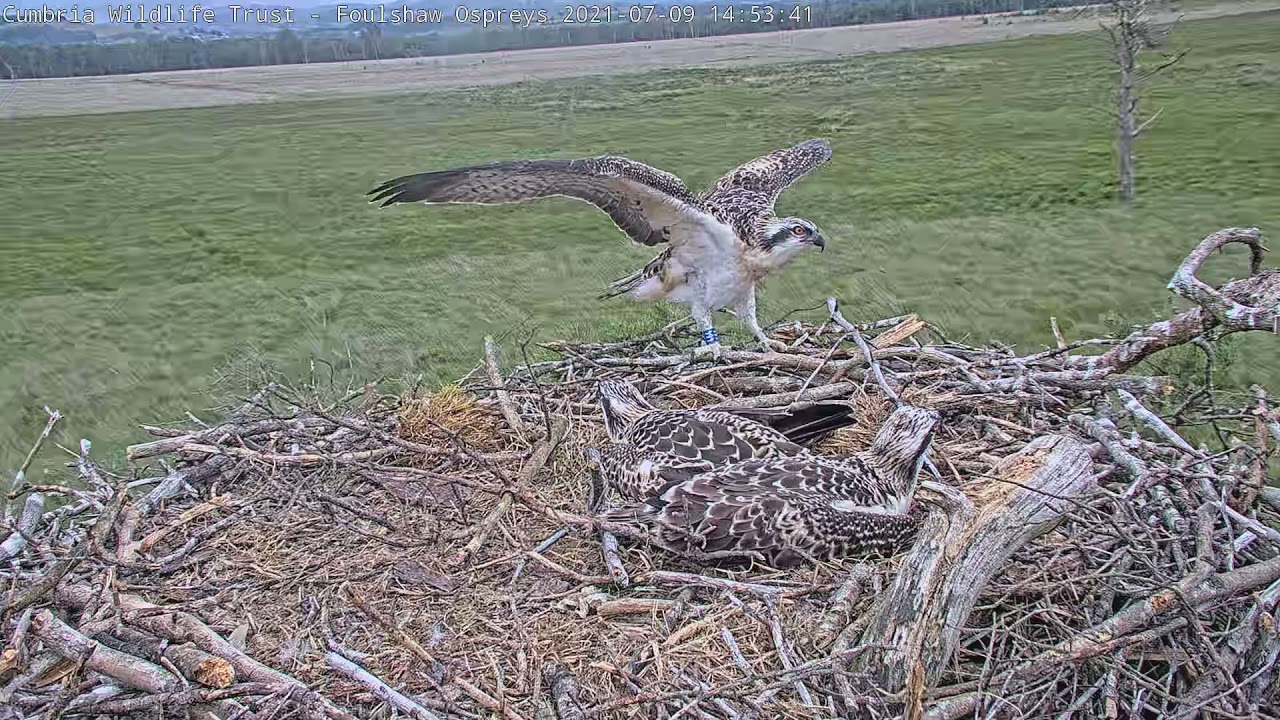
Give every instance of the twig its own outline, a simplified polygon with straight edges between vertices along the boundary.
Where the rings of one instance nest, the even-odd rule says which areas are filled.
[[[385,683],[367,670],[334,651],[328,651],[325,656],[326,664],[340,673],[364,686],[375,696],[401,711],[419,720],[441,720],[437,715]]]
[[[452,562],[456,565],[464,564],[481,548],[500,520],[514,502],[514,492],[508,488],[502,494],[497,504],[476,528],[473,537],[461,551],[455,555]],[[528,485],[549,459],[552,453],[564,439],[568,425],[560,418],[553,426],[551,436],[541,443],[521,470],[516,485],[523,487]]]
[[[62,417],[60,412],[44,407],[47,417],[46,424],[32,445],[15,474],[3,504],[6,517],[8,513],[8,498],[11,493],[17,491],[25,481],[26,473],[34,459],[58,422]]]
[[[900,405],[901,401],[896,391],[887,383],[880,365],[876,360],[870,348],[856,326],[848,322],[839,311],[837,298],[831,297],[827,299],[827,307],[832,320],[852,337],[859,348],[877,384],[885,395],[896,405]]]

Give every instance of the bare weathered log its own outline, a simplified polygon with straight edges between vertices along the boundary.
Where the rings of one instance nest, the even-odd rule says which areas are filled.
[[[195,616],[185,612],[168,610],[130,594],[118,593],[113,596],[126,623],[177,643],[190,643],[212,655],[226,659],[234,667],[237,677],[243,680],[271,684],[283,692],[292,692],[294,697],[317,707],[326,717],[348,719],[350,715],[317,694],[297,679],[269,667],[253,659],[209,628]],[[87,585],[62,583],[56,590],[55,598],[58,604],[79,610],[87,606],[95,592]]]
[[[965,487],[978,509],[961,505],[946,512],[930,512],[888,593],[873,608],[859,646],[879,645],[888,648],[882,652],[863,655],[854,669],[876,676],[881,688],[891,692],[905,687],[914,665],[920,665],[926,687],[935,684],[951,659],[960,633],[984,586],[1016,549],[1055,526],[1076,499],[1084,496],[1096,486],[1091,473],[1091,460],[1082,443],[1063,436],[1041,436],[1019,452],[1004,459],[993,472],[994,479],[984,479]]]
[[[46,608],[35,613],[32,619],[32,631],[47,647],[72,660],[84,660],[85,666],[89,669],[106,675],[130,687],[152,693],[164,693],[171,692],[181,687],[181,681],[162,667],[108,647],[83,635],[57,618]]]

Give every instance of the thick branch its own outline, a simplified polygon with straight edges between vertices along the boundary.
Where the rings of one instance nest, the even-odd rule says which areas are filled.
[[[1216,328],[1228,332],[1260,330],[1280,333],[1280,270],[1260,270],[1264,250],[1257,228],[1228,228],[1206,237],[1184,261],[1168,284],[1168,288],[1177,294],[1196,303],[1197,307],[1178,313],[1168,320],[1157,322],[1134,332],[1102,355],[1071,358],[1072,367],[1109,372],[1125,372],[1157,352],[1192,341]],[[1250,248],[1250,278],[1232,281],[1215,290],[1195,276],[1206,259],[1214,252],[1232,243],[1242,243]]]
[[[1091,471],[1091,459],[1082,444],[1064,436],[1040,436],[1021,451],[1004,459],[994,470],[995,480],[984,479],[965,488],[978,510],[964,502],[943,513],[932,512],[924,522],[912,550],[904,559],[896,582],[873,608],[859,646],[882,645],[886,651],[859,656],[857,669],[877,677],[880,687],[891,692],[904,688],[914,663],[921,663],[925,686],[934,685],[952,657],[962,628],[987,582],[1017,549],[1057,524],[1076,498],[1082,498],[1096,487]]]
[[[168,693],[181,687],[181,681],[169,672],[157,665],[105,646],[85,636],[57,618],[48,609],[38,611],[32,618],[32,631],[49,648],[69,659],[77,661],[83,659],[87,668],[111,677],[127,686],[151,693]]]

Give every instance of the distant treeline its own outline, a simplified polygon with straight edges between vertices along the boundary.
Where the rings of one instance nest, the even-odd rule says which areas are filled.
[[[422,33],[420,25],[358,24],[339,31],[298,32],[286,28],[271,36],[220,38],[142,36],[132,41],[107,43],[99,41],[55,45],[5,40],[5,31],[30,33],[49,26],[0,26],[0,78],[39,78],[123,74],[157,71],[437,56],[451,54],[681,38],[812,27],[827,27],[937,17],[1053,8],[1080,4],[1078,0],[816,0],[797,4],[773,2],[773,22],[726,21],[726,4],[718,5],[719,20],[711,20],[711,4],[697,3],[691,21],[652,20],[647,22],[573,23],[476,29],[447,20],[436,30]],[[735,7],[738,19],[752,12],[750,4]],[[663,14],[670,5],[664,2],[656,5]]]

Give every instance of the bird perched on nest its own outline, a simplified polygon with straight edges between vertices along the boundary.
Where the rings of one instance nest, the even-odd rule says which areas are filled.
[[[914,502],[919,471],[940,418],[936,412],[903,405],[890,416],[868,450],[844,458],[809,454],[739,462],[666,485],[656,496],[638,504],[602,513],[610,521],[648,526],[661,548],[709,558],[755,554],[774,567],[791,567],[808,560],[822,560],[850,554],[881,554],[895,551],[914,534],[922,513]]]
[[[755,289],[758,282],[808,248],[825,248],[825,239],[814,223],[798,217],[777,217],[773,209],[778,196],[790,185],[831,158],[830,145],[818,138],[766,155],[733,169],[702,194],[694,194],[675,175],[623,157],[606,156],[569,160],[508,161],[398,177],[381,184],[368,194],[384,206],[396,203],[511,203],[552,196],[565,196],[587,201],[601,209],[636,243],[648,246],[667,244],[665,250],[637,272],[612,282],[601,298],[627,294],[636,300],[673,302],[688,305],[703,339],[699,350],[720,357],[719,337],[710,317],[714,311],[732,308],[767,350],[775,344],[757,322]]]
[[[646,498],[674,480],[685,479],[733,463],[749,459],[785,457],[809,454],[802,444],[851,423],[852,412],[848,405],[838,403],[816,404],[795,412],[776,411],[772,412],[693,409],[664,410],[656,408],[628,382],[606,378],[597,383],[597,393],[610,443],[596,450],[595,459],[599,465],[603,480],[627,498],[637,500]],[[762,423],[738,413],[752,412],[766,420]]]

